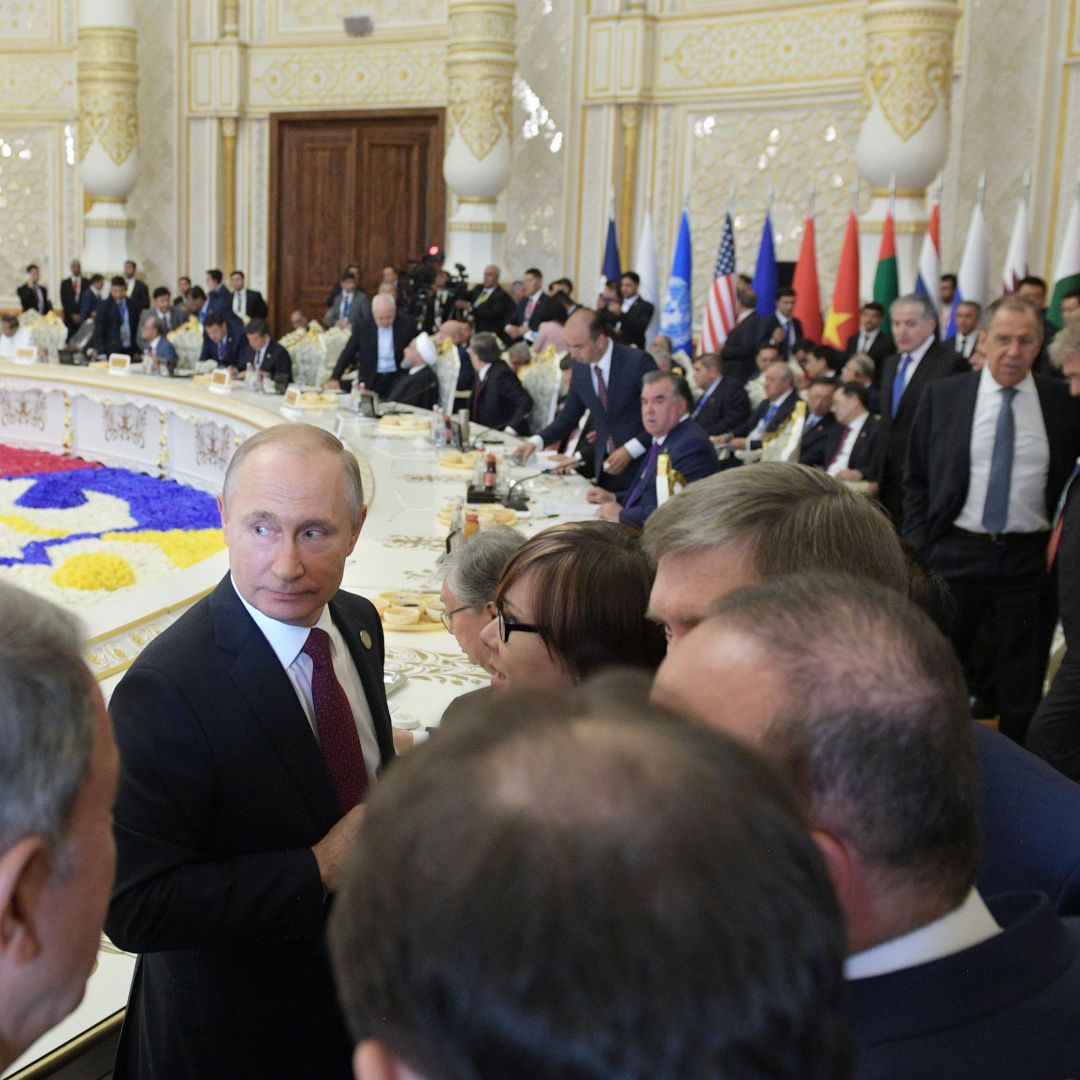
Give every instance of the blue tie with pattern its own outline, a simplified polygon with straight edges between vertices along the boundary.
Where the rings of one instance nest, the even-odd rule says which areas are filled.
[[[1015,419],[1012,409],[1012,402],[1017,392],[1016,387],[1003,387],[1000,392],[1002,397],[996,425],[986,497],[982,518],[982,523],[988,534],[1001,534],[1006,530],[1015,444]]]

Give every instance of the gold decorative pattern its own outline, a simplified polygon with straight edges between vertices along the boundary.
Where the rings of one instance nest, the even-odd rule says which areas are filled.
[[[102,403],[104,436],[107,442],[127,442],[144,449],[146,443],[147,412],[155,411],[148,406],[138,406],[131,403],[118,404],[110,403]]]
[[[196,462],[200,465],[212,465],[224,472],[238,443],[238,435],[232,427],[207,421],[195,424],[195,440]]]
[[[19,54],[6,52],[3,59],[3,68],[0,74],[0,108],[5,114],[50,111],[65,112],[74,108],[75,96],[70,61],[66,56],[55,54]]]
[[[136,36],[134,29],[111,27],[91,27],[80,30],[77,68],[79,117],[78,128],[79,160],[83,160],[96,139],[116,166],[124,165],[136,147],[138,127],[136,96],[137,89]]]
[[[22,392],[5,390],[0,390],[0,419],[4,427],[17,426],[31,427],[37,430],[43,431],[46,423],[46,395],[44,391],[34,389]]]
[[[417,550],[427,550],[441,552],[445,550],[445,541],[437,537],[409,536],[398,534],[392,534],[383,539],[382,546],[390,548],[397,548]]]
[[[281,34],[310,34],[314,32],[334,32],[340,34],[344,17],[361,11],[372,17],[376,31],[386,25],[443,22],[446,18],[446,0],[367,0],[359,7],[344,0],[268,0],[264,5],[271,8],[273,23]]]
[[[468,78],[451,77],[448,90],[449,104],[447,115],[451,132],[461,135],[476,161],[483,161],[501,138],[509,137],[511,103],[510,82],[507,73],[494,65],[486,72],[473,66]]]
[[[481,685],[488,678],[483,670],[472,663],[461,653],[450,654],[417,648],[391,647],[386,650],[385,668],[387,672],[404,675],[411,679],[460,687]]]
[[[51,202],[55,178],[54,152],[55,132],[43,124],[32,128],[7,126],[0,134],[11,148],[10,156],[1,158],[3,171],[0,177],[0,270],[1,292],[5,298],[4,307],[20,310],[15,294],[16,286],[25,280],[25,267],[31,261],[39,263],[44,279],[51,284],[53,268],[47,256],[52,247],[46,244],[46,238],[51,238],[56,218]],[[0,79],[6,79],[9,71],[5,68]]]

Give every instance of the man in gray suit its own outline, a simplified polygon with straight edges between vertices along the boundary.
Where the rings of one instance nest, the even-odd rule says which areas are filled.
[[[154,289],[152,305],[140,314],[138,326],[139,336],[141,340],[143,328],[149,319],[154,318],[160,320],[165,334],[171,333],[186,322],[189,317],[185,309],[179,305],[172,305],[170,291],[166,286],[160,286]]]
[[[360,322],[371,315],[371,305],[369,297],[359,289],[357,276],[351,271],[346,271],[340,278],[341,289],[323,319],[323,325],[329,328],[336,326],[354,331]]]

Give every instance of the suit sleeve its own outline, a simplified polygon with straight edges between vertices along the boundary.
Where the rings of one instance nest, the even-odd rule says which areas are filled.
[[[919,551],[926,546],[928,539],[928,518],[930,463],[930,434],[932,426],[933,393],[934,387],[930,385],[919,401],[908,437],[902,488],[902,504],[903,508],[901,538]]]
[[[106,926],[110,938],[122,949],[137,952],[228,946],[249,942],[316,940],[324,927],[323,888],[311,848],[251,854],[214,860],[204,854],[213,847],[216,774],[210,748],[193,713],[169,679],[159,671],[143,668],[129,672],[112,696],[110,710],[123,766],[114,819],[119,863]]]
[[[751,408],[748,396],[744,387],[733,382],[722,400],[720,410],[714,419],[707,425],[706,429],[710,435],[718,435],[733,431],[735,427],[745,421],[750,414]]]
[[[585,403],[578,391],[576,381],[572,379],[570,388],[563,408],[558,412],[549,425],[536,435],[542,439],[545,446],[564,441],[579,424],[586,408]]]
[[[339,382],[346,372],[352,368],[358,366],[359,338],[359,329],[354,329],[351,334],[333,369],[331,378]]]
[[[511,370],[507,369],[507,375],[500,380],[499,390],[500,396],[513,410],[511,417],[506,426],[511,428],[519,435],[527,437],[530,433],[530,416],[533,405],[531,396],[516,375]]]

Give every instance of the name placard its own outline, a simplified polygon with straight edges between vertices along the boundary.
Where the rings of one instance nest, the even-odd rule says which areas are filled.
[[[109,355],[107,371],[111,375],[125,376],[130,374],[131,364],[131,355],[119,353],[114,353]]]
[[[211,373],[211,381],[208,388],[212,393],[225,394],[231,393],[233,382],[231,372],[226,368],[218,368]]]
[[[287,388],[284,397],[283,407],[299,409],[301,405],[301,393],[300,388],[294,385]]]
[[[30,347],[19,347],[15,349],[14,359],[14,363],[20,365],[31,365],[36,363],[37,359],[37,349]]]

